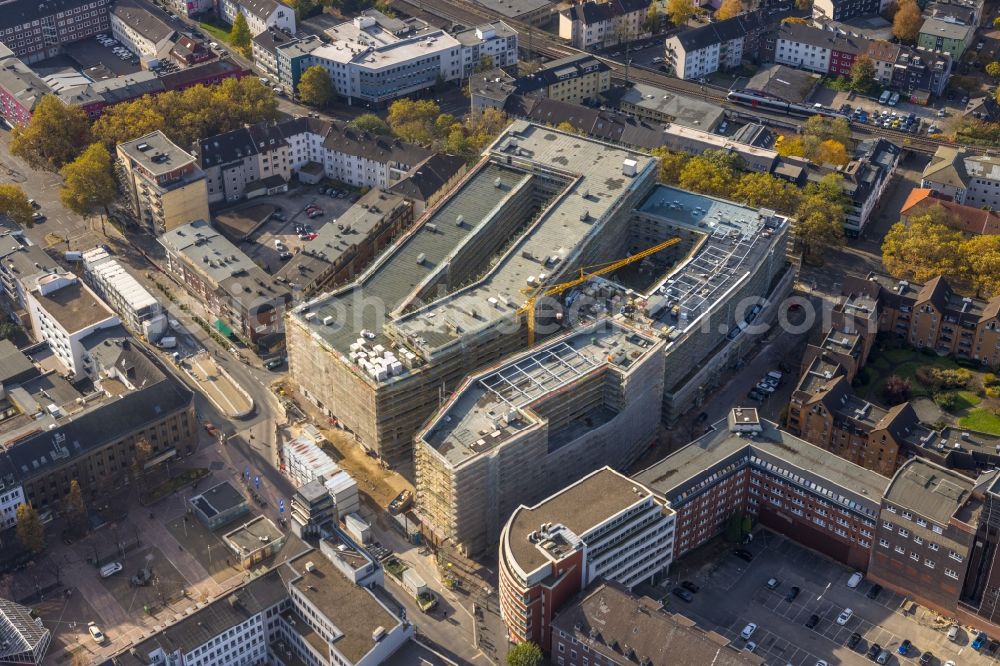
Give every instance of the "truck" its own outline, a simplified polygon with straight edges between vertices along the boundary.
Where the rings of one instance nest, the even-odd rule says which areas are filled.
[[[177,344],[177,339],[173,336],[166,336],[161,338],[157,345],[160,349],[171,349],[176,348]]]
[[[408,509],[412,503],[412,493],[408,490],[403,490],[391,501],[388,507],[389,514],[396,515]]]
[[[437,605],[437,597],[434,592],[428,589],[426,583],[418,573],[412,568],[407,568],[403,573],[401,582],[404,589],[412,595],[423,612],[427,612],[432,609]]]

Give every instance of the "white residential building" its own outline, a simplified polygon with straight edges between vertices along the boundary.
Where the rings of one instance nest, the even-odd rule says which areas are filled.
[[[432,87],[440,81],[453,81],[469,76],[482,62],[482,56],[489,55],[495,66],[506,66],[516,63],[517,47],[517,33],[501,21],[453,35],[415,19],[403,20],[389,18],[375,10],[366,10],[362,15],[327,30],[332,42],[313,49],[300,65],[300,71],[317,64],[325,68],[329,74],[336,93],[351,103],[358,101],[373,104],[385,104],[395,99]]]
[[[570,6],[559,13],[559,36],[567,40],[575,47],[580,49],[605,48],[629,40],[633,40],[648,35],[650,31],[644,26],[650,0],[612,0],[608,2],[598,2],[591,0]]]
[[[19,505],[26,502],[23,487],[19,484],[13,481],[13,474],[11,476],[9,484],[0,479],[0,530],[4,530],[15,526],[17,521],[16,514],[16,510]],[[6,465],[0,465],[0,471],[2,471]]]
[[[223,20],[230,24],[234,22],[237,11],[245,15],[252,37],[270,28],[277,28],[292,34],[296,33],[296,26],[294,10],[278,0],[219,0],[219,11]]]
[[[167,318],[162,306],[154,296],[144,287],[115,259],[103,247],[97,247],[83,253],[83,263],[85,278],[97,292],[120,316],[125,324],[148,340],[155,341],[166,332]]]
[[[98,330],[120,325],[120,320],[97,295],[78,278],[70,273],[51,273],[38,278],[27,294],[28,309],[35,339],[47,341],[54,354],[63,364],[73,378],[80,378],[86,373],[84,358],[85,350],[80,340]]]
[[[988,155],[973,155],[960,148],[943,146],[938,148],[932,160],[924,170],[920,187],[933,189],[943,196],[952,198],[957,203],[972,207],[997,210],[1000,206],[1000,158]]]
[[[112,35],[133,53],[143,58],[156,58],[166,56],[173,44],[176,32],[168,22],[168,17],[161,10],[142,0],[116,0],[110,18]]]
[[[744,58],[751,60],[759,60],[762,49],[762,36],[773,28],[770,15],[763,10],[758,10],[679,33],[668,38],[665,44],[665,62],[678,79],[698,79],[717,71],[730,69],[740,66]]]

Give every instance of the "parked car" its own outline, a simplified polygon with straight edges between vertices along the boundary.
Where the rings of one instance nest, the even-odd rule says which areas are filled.
[[[769,589],[773,590],[777,589],[780,585],[780,581],[777,579],[772,577],[767,581],[766,586]]]
[[[285,357],[278,357],[269,360],[264,364],[266,369],[271,370],[275,369],[284,365],[285,363]]]
[[[836,620],[837,624],[842,626],[847,624],[853,615],[853,610],[849,608],[845,608],[840,614]]]
[[[47,219],[45,215],[39,212],[34,212],[31,217],[33,222],[38,223],[44,222]]]
[[[734,551],[734,555],[739,558],[747,562],[751,562],[753,559],[753,554],[745,549],[738,549]]]
[[[749,640],[756,630],[758,626],[754,623],[748,623],[741,632],[740,637],[745,640]]]
[[[879,652],[875,660],[877,664],[883,665],[887,664],[891,656],[888,650],[883,649],[879,651]]]
[[[102,566],[99,572],[101,578],[108,578],[117,573],[123,570],[123,566],[121,562],[115,562]]]
[[[766,395],[758,392],[755,388],[748,393],[748,398],[752,400],[761,401],[765,399]]]
[[[958,624],[952,624],[947,633],[947,637],[949,641],[953,642],[957,642],[960,628]]]
[[[849,588],[853,589],[857,588],[863,579],[863,574],[860,572],[854,572],[850,577],[846,584]]]
[[[102,644],[106,641],[106,637],[98,626],[93,622],[88,622],[88,631],[95,643]]]
[[[971,645],[972,649],[977,651],[981,649],[988,639],[988,635],[984,632],[980,632],[973,641]]]
[[[805,623],[806,627],[811,629],[815,627],[819,623],[820,617],[816,614],[812,614]]]
[[[848,648],[853,649],[856,647],[861,640],[861,636],[858,632],[854,632],[849,638],[847,642]]]
[[[693,593],[699,592],[700,588],[698,585],[690,581],[683,581],[680,585],[685,589]]]
[[[866,655],[868,659],[874,661],[878,655],[882,650],[881,645],[875,643],[870,646],[868,651]]]
[[[695,597],[688,591],[680,587],[676,587],[671,591],[674,595],[686,602],[691,602]]]
[[[932,652],[928,651],[924,651],[921,655],[919,660],[920,666],[929,666],[933,662],[934,656]]]
[[[866,594],[867,598],[872,599],[876,599],[882,590],[882,586],[878,584],[873,584],[869,589]]]
[[[760,382],[754,387],[758,392],[770,395],[776,391],[775,387],[763,382]]]
[[[796,599],[800,592],[800,588],[797,586],[792,586],[789,590],[785,597],[785,601],[791,602]]]
[[[907,655],[912,644],[909,639],[904,639],[897,648],[897,652],[901,655]]]
[[[757,644],[756,643],[752,641],[748,641],[744,647],[745,650],[749,652],[754,652],[756,648]]]

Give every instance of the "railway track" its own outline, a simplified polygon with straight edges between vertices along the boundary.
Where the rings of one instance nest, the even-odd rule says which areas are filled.
[[[470,27],[480,23],[502,20],[519,32],[519,47],[555,59],[589,52],[567,45],[562,39],[522,22],[506,18],[490,11],[470,0],[392,0],[391,4],[406,14],[416,16],[433,16]],[[698,98],[717,105],[728,111],[748,113],[744,107],[729,103],[725,90],[675,78],[642,66],[628,66],[628,80],[648,84],[665,90]],[[852,135],[860,140],[876,136],[881,136],[909,150],[933,154],[941,146],[954,146],[952,142],[937,140],[892,129],[852,123]],[[626,65],[603,56],[597,56],[610,67],[615,78],[625,81]],[[761,113],[755,110],[754,114],[764,121],[771,120],[788,122],[789,116]],[[970,151],[984,153],[987,149],[971,147]]]

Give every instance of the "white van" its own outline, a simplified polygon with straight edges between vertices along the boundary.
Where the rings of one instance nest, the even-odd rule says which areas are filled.
[[[754,623],[748,623],[742,631],[740,635],[743,640],[749,640],[749,639],[757,629],[757,625]]]
[[[100,570],[100,576],[103,578],[108,578],[113,575],[123,570],[123,566],[121,562],[115,562],[103,566]]]
[[[863,579],[863,574],[860,572],[854,572],[851,576],[847,582],[847,586],[852,589],[856,589]]]

